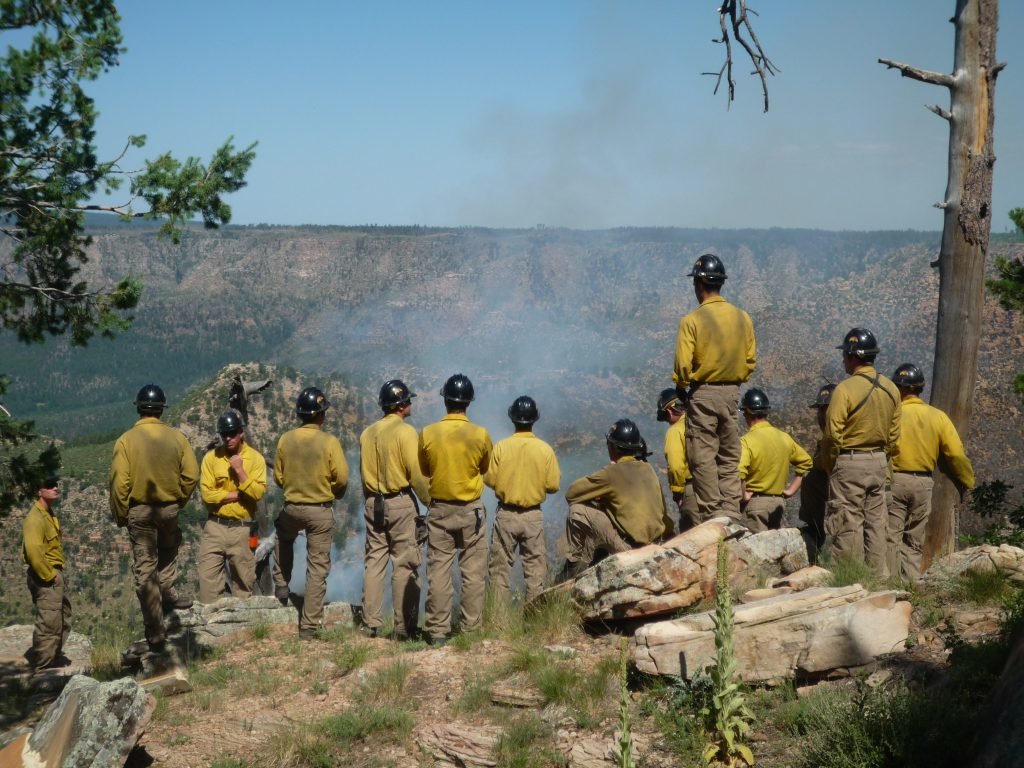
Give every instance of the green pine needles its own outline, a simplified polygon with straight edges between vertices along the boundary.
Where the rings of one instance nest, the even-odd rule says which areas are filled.
[[[703,758],[708,764],[736,768],[754,764],[753,752],[742,741],[749,731],[753,716],[745,705],[745,697],[736,681],[736,663],[733,653],[733,627],[734,617],[729,589],[728,566],[728,551],[724,539],[719,541],[717,554],[716,605],[714,620],[716,653],[715,665],[711,668],[712,696],[710,706],[701,710],[705,720],[705,728],[709,741],[703,752]]]

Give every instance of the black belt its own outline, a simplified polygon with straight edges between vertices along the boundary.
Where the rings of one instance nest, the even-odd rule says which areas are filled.
[[[515,512],[526,512],[540,509],[540,505],[524,506],[517,505],[504,502],[500,502],[500,506],[504,509]]]
[[[468,506],[479,502],[479,497],[470,501],[458,500],[454,500],[435,498],[432,499],[432,503],[440,503],[458,506]]]
[[[334,501],[316,502],[297,502],[285,500],[285,504],[297,506],[315,506],[328,508],[332,508],[334,505]]]
[[[129,507],[139,506],[164,507],[174,505],[183,505],[183,502],[179,501],[166,501],[150,502],[137,499],[129,499]]]
[[[781,494],[771,494],[767,493],[751,492],[753,497],[785,498],[785,494],[779,493]]]
[[[402,495],[408,494],[411,488],[407,487],[399,491],[391,493],[372,493],[364,495],[366,499],[379,498],[386,500],[392,499]]]
[[[701,386],[738,386],[743,382],[737,381],[717,381],[713,382],[693,382],[691,386],[695,388]]]
[[[879,447],[875,448],[851,449],[840,450],[838,455],[863,455],[877,453],[885,453],[884,448]]]
[[[894,470],[894,473],[910,475],[922,477],[932,477],[933,472],[927,471],[920,471],[898,470]]]
[[[223,516],[213,514],[209,514],[209,519],[227,527],[239,527],[244,526],[249,527],[253,521],[247,520],[243,520],[236,518],[230,518]]]

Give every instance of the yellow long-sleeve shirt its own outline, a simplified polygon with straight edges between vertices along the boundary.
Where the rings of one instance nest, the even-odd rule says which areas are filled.
[[[793,440],[791,436],[766,421],[759,421],[751,426],[747,433],[741,437],[741,456],[739,466],[739,475],[747,490],[758,494],[781,495],[788,485],[790,465],[798,475],[804,475],[811,469],[813,463],[809,454]]]
[[[255,520],[258,501],[265,495],[267,484],[267,469],[264,457],[246,442],[242,442],[239,452],[247,479],[239,485],[237,476],[231,466],[226,447],[220,446],[206,453],[201,466],[201,495],[209,513],[228,518],[243,520]],[[240,494],[238,501],[224,502],[225,496],[236,491]]]
[[[296,504],[321,504],[330,502],[343,496],[348,484],[349,472],[340,441],[335,437],[322,431],[318,424],[308,423],[283,434],[279,440],[275,454],[274,480],[283,490],[286,503]]]
[[[745,382],[756,369],[756,346],[752,320],[746,312],[732,305],[719,295],[712,295],[704,300],[697,309],[683,317],[680,323],[677,337],[673,380],[679,386],[686,386],[693,382],[718,383]]]
[[[825,436],[829,452],[827,467],[831,470],[839,453],[845,450],[884,450],[891,456],[894,452],[900,436],[902,413],[899,391],[890,379],[877,373],[872,365],[860,366],[851,376],[838,384],[832,395],[826,415]],[[877,376],[878,386],[872,385]]]
[[[558,492],[560,485],[560,471],[554,451],[549,444],[538,438],[531,431],[522,431],[500,441],[494,446],[489,467],[483,481],[493,489],[500,502],[521,507],[531,507],[540,505],[548,494]]]
[[[451,413],[441,420],[424,428],[420,436],[418,452],[422,473],[429,478],[429,495],[433,500],[470,502],[479,498],[483,490],[483,476],[489,468],[493,446],[491,439],[486,429],[469,421],[465,413]]]
[[[182,433],[154,417],[143,417],[129,430],[122,435],[115,444],[110,473],[110,506],[115,519],[122,524],[126,522],[129,507],[133,504],[151,504],[184,503],[190,498],[199,480],[199,466],[188,440]]]
[[[25,518],[23,525],[23,548],[22,552],[23,562],[30,566],[38,578],[45,582],[51,581],[55,576],[58,568],[64,568],[65,558],[62,547],[60,523],[56,515],[37,500]]]
[[[665,505],[660,482],[653,468],[647,463],[631,457],[623,457],[592,474],[576,480],[567,491],[566,498],[570,504],[591,502],[608,514],[614,525],[638,544],[647,544],[656,539],[665,531]]]
[[[360,464],[364,495],[393,494],[411,487],[420,501],[427,505],[430,500],[428,483],[420,468],[418,454],[418,436],[416,430],[397,414],[390,413],[365,429],[360,436],[361,459]]]
[[[668,478],[670,489],[673,493],[682,493],[685,489],[685,483],[691,480],[692,475],[689,469],[686,457],[685,440],[685,419],[681,418],[669,427],[665,435],[664,449],[668,472]]]
[[[975,476],[972,464],[966,454],[961,440],[949,417],[942,411],[926,403],[915,395],[903,400],[902,427],[893,460],[893,470],[903,472],[934,472],[940,453],[944,458],[950,472],[957,481],[967,488],[975,487]]]

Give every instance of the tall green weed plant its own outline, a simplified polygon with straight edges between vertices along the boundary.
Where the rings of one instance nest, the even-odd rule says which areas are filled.
[[[728,549],[723,539],[719,541],[717,555],[716,603],[713,620],[716,651],[715,663],[711,669],[712,692],[710,705],[702,711],[709,740],[703,752],[703,759],[710,764],[732,768],[755,764],[752,749],[743,742],[749,731],[753,717],[745,704],[745,697],[736,680],[737,666],[733,651],[734,616],[728,578]]]

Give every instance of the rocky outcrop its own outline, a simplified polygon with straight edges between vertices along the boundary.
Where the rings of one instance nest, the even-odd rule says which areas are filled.
[[[693,605],[714,595],[717,542],[725,537],[730,555],[730,583],[737,589],[749,588],[766,578],[792,573],[808,566],[805,545],[797,529],[786,529],[749,534],[745,528],[726,518],[715,518],[667,541],[612,555],[581,574],[573,581],[556,587],[551,591],[569,591],[576,603],[582,607],[584,621],[633,619],[669,613]]]
[[[859,585],[836,588],[817,588],[735,606],[734,651],[740,678],[748,682],[815,677],[840,669],[865,665],[881,655],[902,652],[909,632],[911,605],[900,592],[869,593]],[[645,625],[635,633],[635,662],[641,671],[651,674],[680,676],[689,679],[713,663],[715,651],[712,611],[677,619]]]
[[[96,768],[100,766],[122,766],[148,723],[156,704],[156,700],[130,678],[124,678],[103,684],[83,675],[76,675],[68,683],[59,697],[45,713],[30,736],[17,740],[0,753],[0,764],[14,766],[41,766],[67,768]]]
[[[31,670],[24,654],[31,648],[33,629],[32,625],[13,625],[0,629],[0,678],[6,679],[28,675]],[[91,672],[91,658],[92,646],[89,638],[73,630],[64,645],[63,652],[72,662],[69,666],[59,670],[55,670],[53,674],[71,675]]]
[[[172,611],[167,617],[168,642],[189,656],[200,655],[209,651],[225,639],[245,630],[276,625],[298,625],[298,612],[292,605],[284,606],[274,597],[254,596],[246,599],[226,597],[207,605],[197,603],[188,609]],[[325,604],[325,625],[353,626],[353,607],[347,603],[335,602]]]
[[[1004,544],[1002,545],[984,545],[968,548],[951,554],[933,563],[921,579],[921,583],[928,584],[948,582],[969,571],[986,572],[998,571],[1004,574],[1008,580],[1018,585],[1024,585],[1024,549]]]
[[[431,757],[434,765],[455,766],[462,768],[492,768],[497,765],[494,752],[503,731],[499,726],[476,725],[454,722],[453,723],[429,725],[419,730],[414,737],[421,750]]]

